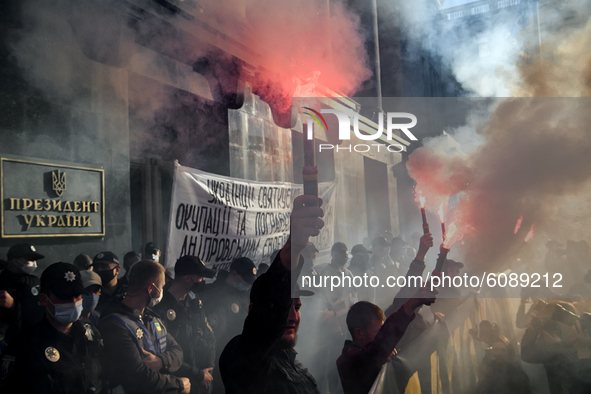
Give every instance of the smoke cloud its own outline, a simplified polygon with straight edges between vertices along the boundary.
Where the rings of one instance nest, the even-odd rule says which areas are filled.
[[[23,4],[23,26],[13,32],[9,45],[13,57],[30,83],[48,95],[72,98],[77,94],[78,86],[84,86],[84,76],[77,75],[89,61],[79,53],[92,54],[91,58],[116,67],[127,67],[138,48],[133,41],[147,47],[166,47],[167,55],[184,62],[197,61],[204,55],[210,53],[213,45],[244,47],[246,55],[242,60],[250,66],[237,70],[243,78],[253,83],[254,91],[263,95],[273,104],[288,108],[290,99],[300,85],[313,84],[311,89],[298,93],[310,97],[316,84],[343,95],[352,95],[371,74],[367,64],[368,58],[364,48],[364,35],[357,15],[349,11],[342,1],[303,0],[296,2],[286,0],[274,1],[233,0],[200,2],[189,23],[181,14],[167,18],[187,31],[202,25],[221,34],[230,44],[214,39],[208,42],[188,39],[163,27],[158,18],[142,15],[140,25],[130,24],[126,18],[131,12],[115,2],[98,5],[88,1],[73,3],[62,1],[50,5],[34,0],[29,0]],[[153,63],[144,67],[155,68],[166,75],[172,71],[166,64]],[[219,78],[222,85],[226,82],[220,72]],[[185,9],[192,9],[188,2]]]
[[[412,41],[443,61],[450,69],[469,95],[488,97],[588,96],[591,70],[589,55],[584,48],[588,48],[590,34],[587,20],[591,14],[591,4],[583,0],[571,0],[560,2],[531,2],[523,0],[506,4],[504,8],[498,11],[492,9],[475,15],[456,15],[453,8],[438,8],[433,1],[418,0],[411,2],[401,2],[397,7],[403,29]]]
[[[435,212],[439,203],[455,192],[459,202],[450,209],[448,221],[458,223],[466,237],[451,248],[463,256],[472,269],[491,272],[511,267],[518,257],[531,270],[534,265],[542,267],[546,241],[550,238],[562,241],[588,239],[591,235],[581,221],[590,215],[588,196],[591,189],[587,134],[589,100],[579,98],[590,96],[591,58],[587,51],[591,38],[591,25],[587,20],[591,12],[589,2],[573,0],[562,2],[540,2],[537,7],[522,0],[511,12],[520,19],[497,18],[491,13],[473,17],[446,18],[446,9],[440,10],[423,0],[399,5],[402,23],[414,41],[447,64],[469,95],[489,97],[531,97],[499,100],[488,108],[476,105],[465,126],[445,131],[457,140],[466,154],[448,154],[444,152],[445,140],[441,137],[425,140],[426,148],[417,149],[409,158],[408,169],[417,182],[417,190],[423,191],[432,202],[429,208]],[[523,239],[534,224],[534,237],[526,244]],[[517,221],[523,215],[523,223],[518,233],[512,234]],[[559,99],[555,97],[580,97]]]
[[[463,246],[456,245],[472,268],[490,272],[507,268],[518,256],[523,257],[531,247],[524,247],[524,239],[532,224],[536,224],[534,239],[541,248],[548,237],[556,239],[584,239],[590,236],[589,231],[581,226],[580,218],[589,215],[588,192],[591,185],[591,158],[588,153],[591,146],[588,136],[588,126],[591,116],[588,110],[591,100],[578,98],[514,98],[500,101],[491,113],[488,121],[477,130],[484,143],[471,154],[466,156],[447,154],[427,148],[419,148],[411,155],[407,165],[412,177],[417,180],[417,190],[421,190],[434,205],[452,195],[460,195],[459,203],[454,207],[449,223],[456,221],[464,232]],[[513,233],[517,220],[523,215],[523,223],[517,235]]]

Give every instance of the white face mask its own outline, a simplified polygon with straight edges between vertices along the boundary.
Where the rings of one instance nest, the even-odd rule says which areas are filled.
[[[83,309],[83,304],[82,299],[74,303],[58,304],[53,304],[50,300],[49,302],[54,306],[55,312],[53,316],[55,320],[64,325],[77,321],[79,318]]]
[[[160,293],[158,297],[157,298],[153,298],[151,294],[149,294],[151,298],[150,302],[148,306],[151,307],[153,307],[157,305],[162,300],[163,296],[163,291],[162,289],[158,289],[156,285],[154,284],[153,284],[159,291]]]
[[[159,262],[159,255],[157,254],[152,254],[152,260],[156,262]]]
[[[22,272],[23,272],[30,275],[31,274],[34,272],[37,267],[37,265],[36,261],[32,261],[34,262],[27,262],[27,264],[26,265],[22,265],[21,268]]]

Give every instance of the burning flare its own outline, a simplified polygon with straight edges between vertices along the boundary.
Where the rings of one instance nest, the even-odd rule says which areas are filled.
[[[521,226],[523,220],[523,216],[521,216],[517,221],[515,226],[514,233],[514,234],[518,234],[517,233]]]
[[[418,192],[418,196],[419,204],[421,209],[425,209],[426,202],[425,195],[424,197],[420,191]]]
[[[429,225],[427,221],[426,214],[425,201],[426,203],[425,197],[423,196],[421,191],[420,190],[415,193],[417,193],[420,206],[421,215],[422,219],[423,233],[426,234],[430,232],[429,227]]]
[[[443,206],[443,201],[440,205],[438,212],[438,215],[441,223],[442,235],[442,236],[445,241],[446,229],[445,222],[445,218]]]
[[[452,245],[463,238],[463,234],[459,230],[457,227],[455,222],[454,222],[450,225],[449,225],[445,234],[443,245],[444,249],[450,249]]]
[[[531,227],[529,231],[524,240],[524,242],[528,242],[533,236],[534,234],[534,230],[535,222]]]

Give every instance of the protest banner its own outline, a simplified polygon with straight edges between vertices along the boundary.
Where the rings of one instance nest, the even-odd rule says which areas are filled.
[[[280,182],[260,182],[221,176],[182,166],[175,162],[175,167],[167,248],[166,265],[170,272],[177,259],[184,255],[198,256],[209,268],[226,269],[235,258],[243,256],[252,259],[257,265],[264,262],[269,264],[272,253],[283,246],[288,239],[290,227],[290,215],[294,198],[303,193],[302,185]],[[320,251],[330,249],[334,241],[334,217],[336,194],[336,182],[319,183],[319,195],[324,201],[323,205],[325,226],[320,235],[311,239]]]

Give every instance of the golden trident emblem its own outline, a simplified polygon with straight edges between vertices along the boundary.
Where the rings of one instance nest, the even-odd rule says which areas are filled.
[[[58,170],[56,170],[52,172],[52,178],[53,182],[52,183],[53,189],[58,196],[61,197],[61,196],[66,189],[66,174],[65,172],[61,172]]]

